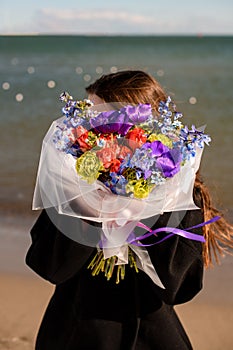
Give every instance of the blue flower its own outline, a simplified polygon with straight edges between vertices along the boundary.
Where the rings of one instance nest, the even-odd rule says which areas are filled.
[[[126,186],[128,182],[123,175],[119,175],[113,172],[110,172],[110,180],[107,185],[107,186],[111,188],[112,192],[119,195],[125,195],[126,193]]]

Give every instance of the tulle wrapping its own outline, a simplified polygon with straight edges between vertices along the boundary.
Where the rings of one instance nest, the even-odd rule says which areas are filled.
[[[90,184],[80,178],[76,171],[75,166],[76,159],[72,155],[57,150],[53,142],[53,136],[57,125],[63,121],[65,117],[62,117],[52,123],[43,141],[35,188],[33,200],[32,209],[35,210],[52,207],[56,208],[58,213],[95,222],[102,223],[103,238],[102,242],[105,258],[114,255],[118,255],[118,264],[129,262],[127,252],[128,246],[126,243],[129,236],[139,221],[165,212],[198,209],[193,200],[193,189],[195,178],[195,174],[199,167],[203,149],[196,148],[196,156],[191,158],[174,177],[167,180],[166,183],[154,188],[147,198],[142,200],[113,194],[103,183],[97,180],[94,183]],[[134,248],[137,255],[141,266],[145,265],[152,264],[144,259],[150,259],[146,250],[141,248]],[[154,273],[153,280],[157,280],[155,283],[159,284],[154,268],[150,266],[147,270],[153,269]],[[96,246],[97,242],[93,242],[93,244],[88,241],[88,245]],[[78,241],[74,232],[71,238]]]

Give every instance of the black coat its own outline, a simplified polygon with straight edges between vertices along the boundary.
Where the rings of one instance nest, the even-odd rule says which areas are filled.
[[[175,350],[192,349],[190,342],[172,306],[189,301],[199,292],[202,287],[203,267],[201,243],[177,236],[170,238],[162,243],[147,248],[152,262],[158,274],[166,289],[162,289],[153,283],[151,279],[142,270],[138,273],[127,265],[125,279],[116,286],[114,277],[109,281],[101,274],[93,277],[87,266],[96,251],[94,247],[89,247],[76,242],[61,233],[51,221],[47,212],[43,210],[31,231],[32,243],[26,256],[26,264],[43,278],[56,285],[55,291],[49,303],[40,327],[36,342],[36,350],[148,350]],[[184,228],[190,227],[203,221],[203,216],[201,210],[191,210],[186,213],[182,212],[165,213],[153,226],[152,218],[142,221],[153,228],[166,226],[169,221],[169,226]],[[196,229],[191,232],[202,234],[202,229]],[[145,243],[149,243],[157,238],[152,237]],[[79,219],[79,226],[83,223]],[[99,230],[98,224],[95,230]],[[59,221],[62,216],[58,215]]]

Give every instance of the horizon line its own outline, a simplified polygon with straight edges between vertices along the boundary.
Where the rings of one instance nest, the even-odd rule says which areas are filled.
[[[104,36],[108,37],[115,36],[192,36],[201,37],[199,38],[206,36],[233,36],[233,33],[206,33],[202,32],[192,33],[143,33],[92,33],[39,33],[34,32],[30,33],[0,33],[0,36]]]

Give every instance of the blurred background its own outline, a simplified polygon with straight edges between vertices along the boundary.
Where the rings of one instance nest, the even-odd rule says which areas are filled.
[[[185,124],[199,126],[206,125],[206,132],[213,138],[210,147],[206,147],[202,161],[201,170],[205,181],[210,188],[217,206],[225,211],[227,216],[232,220],[233,207],[232,190],[232,150],[233,112],[232,93],[233,71],[233,2],[229,0],[216,1],[212,0],[190,2],[169,0],[161,2],[151,0],[139,1],[83,1],[69,0],[69,3],[60,0],[47,2],[43,0],[36,2],[24,0],[15,1],[1,3],[0,22],[0,167],[1,171],[0,192],[1,225],[0,230],[1,247],[0,262],[1,271],[20,272],[26,270],[22,258],[29,244],[28,232],[38,213],[32,213],[31,205],[42,140],[52,121],[60,117],[62,105],[59,101],[59,94],[65,90],[78,99],[85,97],[85,87],[103,74],[126,69],[142,69],[153,75],[177,103],[178,110],[183,111]]]

